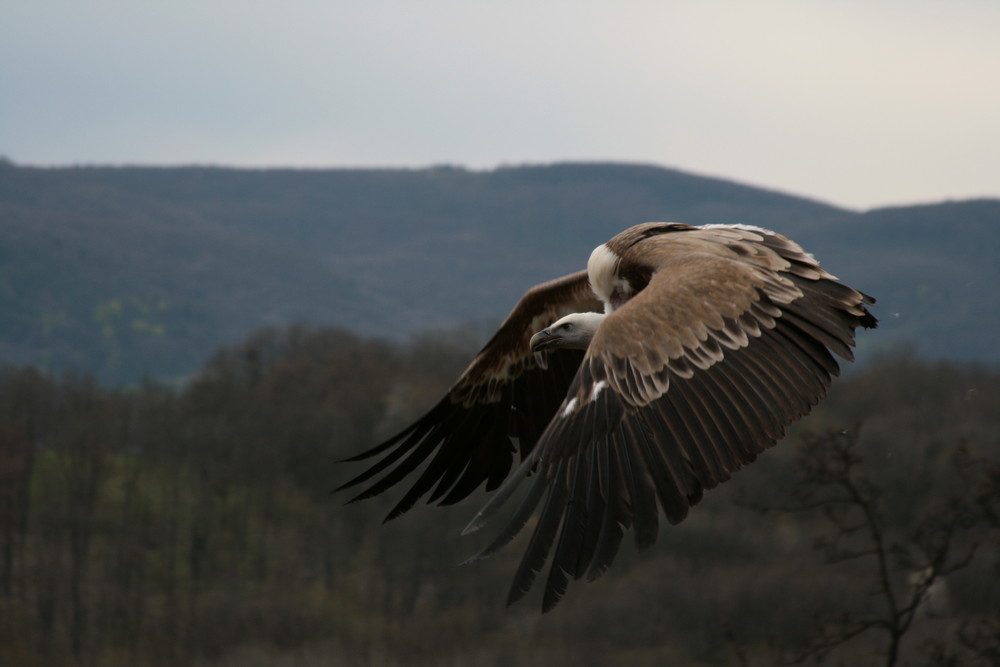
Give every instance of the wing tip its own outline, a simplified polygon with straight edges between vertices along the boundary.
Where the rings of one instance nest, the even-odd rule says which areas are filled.
[[[508,591],[508,595],[505,603],[508,607],[523,599],[530,589],[531,583],[529,582],[526,586],[522,585],[516,579]]]

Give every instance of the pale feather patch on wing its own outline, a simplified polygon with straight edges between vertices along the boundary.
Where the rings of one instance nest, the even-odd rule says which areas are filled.
[[[814,256],[804,250],[795,242],[769,230],[759,228],[749,225],[706,225],[691,230],[689,243],[701,250],[723,255],[729,254],[737,256],[747,263],[771,272],[784,272],[814,281],[823,279],[836,280],[835,276],[822,269]],[[706,248],[705,241],[710,242]]]
[[[562,418],[566,418],[571,415],[574,411],[578,402],[575,396],[566,403],[565,408],[561,411],[560,415]]]
[[[758,233],[768,236],[774,236],[775,232],[758,226],[745,224],[708,224],[699,226],[700,229],[733,229]]]
[[[798,288],[793,281],[785,277],[772,275],[763,281],[763,291],[775,304],[790,304],[803,296],[802,290]]]
[[[602,390],[608,386],[608,382],[601,380],[594,384],[592,391],[588,400],[593,401],[597,399],[600,394]]]
[[[746,331],[741,328],[737,320],[728,317],[724,317],[720,328],[712,331],[711,334],[722,346],[732,350],[739,349],[745,347],[749,344],[749,338]]]

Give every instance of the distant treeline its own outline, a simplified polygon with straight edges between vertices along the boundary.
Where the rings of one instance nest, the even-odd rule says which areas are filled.
[[[296,328],[260,331],[239,345],[222,349],[180,390],[149,383],[127,390],[111,390],[80,374],[52,376],[28,367],[0,371],[0,664],[201,665],[288,664],[569,665],[604,664],[767,665],[826,657],[839,664],[989,665],[1000,651],[1000,371],[983,367],[925,363],[904,354],[857,370],[836,383],[828,400],[773,450],[704,499],[681,526],[662,528],[658,545],[644,553],[626,546],[610,571],[595,583],[573,585],[562,605],[543,617],[534,598],[508,609],[501,604],[523,542],[517,541],[491,560],[455,567],[482,544],[457,534],[482,498],[451,508],[417,508],[401,519],[380,526],[392,497],[347,506],[329,491],[360,469],[338,461],[386,437],[437,400],[474,351],[463,333],[428,335],[403,344],[364,339],[341,330]]]

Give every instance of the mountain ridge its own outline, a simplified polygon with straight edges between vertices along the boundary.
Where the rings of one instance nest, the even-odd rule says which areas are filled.
[[[881,348],[906,339],[931,356],[991,362],[1000,360],[987,333],[1000,317],[1000,300],[989,288],[1000,275],[988,251],[1000,242],[1000,200],[982,199],[855,211],[780,192],[661,167],[618,163],[564,163],[507,167],[481,171],[452,167],[417,169],[239,169],[219,167],[23,167],[0,163],[0,362],[86,371],[109,383],[134,382],[141,377],[177,378],[192,372],[217,346],[238,341],[257,328],[303,322],[392,339],[474,323],[486,328],[499,321],[528,286],[582,268],[591,249],[625,227],[650,220],[756,224],[795,238],[844,281],[878,297],[883,330],[863,336],[862,345]]]

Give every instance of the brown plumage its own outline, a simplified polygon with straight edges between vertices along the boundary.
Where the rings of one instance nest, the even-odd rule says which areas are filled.
[[[429,458],[428,465],[386,519],[400,515],[424,495],[443,504],[457,502],[483,484],[497,492],[465,530],[478,529],[530,474],[528,491],[504,529],[475,559],[491,554],[512,539],[542,504],[542,508],[507,601],[522,598],[552,553],[542,610],[550,609],[565,591],[569,577],[595,579],[610,566],[626,529],[633,528],[638,548],[655,542],[660,508],[670,523],[680,522],[704,491],[720,483],[782,437],[787,426],[807,413],[822,397],[839,368],[833,354],[851,361],[855,329],[878,324],[865,306],[875,300],[840,283],[794,242],[768,230],[738,226],[694,227],[677,223],[647,223],[626,230],[593,251],[587,270],[530,289],[445,397],[422,418],[390,440],[352,460],[383,454],[376,464],[340,488],[350,487],[387,473],[353,500],[371,497],[398,483]],[[515,448],[520,449],[521,465],[508,478]]]

